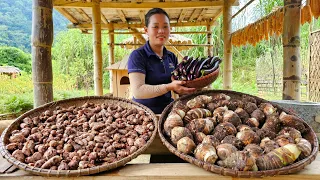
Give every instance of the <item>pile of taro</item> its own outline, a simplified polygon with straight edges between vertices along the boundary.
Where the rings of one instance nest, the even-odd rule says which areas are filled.
[[[312,147],[309,141],[303,138],[307,130],[303,122],[296,117],[276,109],[271,103],[257,103],[256,99],[250,96],[244,95],[240,98],[232,98],[225,94],[219,93],[211,96],[205,95],[200,95],[184,103],[177,101],[174,105],[163,125],[163,131],[170,141],[180,152],[194,156],[197,159],[208,163],[235,170],[246,171],[253,171],[277,169],[291,164],[304,158],[310,155],[312,151]]]
[[[155,130],[155,126],[152,119],[145,111],[134,108],[129,109],[118,105],[113,105],[86,103],[80,107],[74,107],[62,108],[58,106],[52,111],[48,110],[44,112],[39,116],[30,118],[30,117],[24,118],[20,125],[19,129],[12,131],[6,149],[11,153],[13,157],[22,162],[35,167],[54,170],[72,170],[89,168],[114,162],[124,158],[135,152],[140,148],[145,145],[150,138]]]

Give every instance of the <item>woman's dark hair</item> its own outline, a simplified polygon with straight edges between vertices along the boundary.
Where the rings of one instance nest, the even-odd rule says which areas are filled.
[[[145,23],[148,28],[149,22],[149,20],[152,15],[157,14],[163,14],[169,18],[167,19],[170,19],[168,14],[167,13],[167,12],[160,8],[154,8],[150,10],[149,10],[145,16]]]

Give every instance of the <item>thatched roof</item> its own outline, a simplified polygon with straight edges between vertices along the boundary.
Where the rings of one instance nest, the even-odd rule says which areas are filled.
[[[192,26],[202,26],[213,25],[216,20],[222,13],[224,4],[224,0],[169,0],[115,0],[100,0],[101,16],[101,29],[109,29],[111,24],[114,29],[128,29],[143,28],[144,24],[144,14],[150,9],[156,7],[163,8],[169,14],[171,27]],[[55,0],[53,2],[54,8],[67,18],[73,24],[68,27],[77,28],[84,30],[92,30],[92,6],[95,5],[94,0]],[[239,5],[238,0],[231,0],[234,6]]]
[[[177,34],[171,34],[169,38],[169,42],[170,44],[181,45],[191,45],[193,44],[192,39],[184,37],[184,36]],[[144,44],[147,40],[148,39],[147,35],[143,34],[142,35],[145,41],[143,42],[141,42],[141,39],[137,39],[136,41],[138,42],[134,42],[134,37],[129,37],[131,38],[126,39],[121,43],[124,43],[120,46],[123,48],[130,49],[136,49],[135,45],[133,44]],[[187,50],[193,47],[191,46],[175,46],[175,48],[179,51],[183,50]],[[170,47],[166,47],[169,48],[170,50]]]
[[[21,72],[21,70],[19,68],[11,66],[0,66],[0,73],[13,74],[17,74]]]

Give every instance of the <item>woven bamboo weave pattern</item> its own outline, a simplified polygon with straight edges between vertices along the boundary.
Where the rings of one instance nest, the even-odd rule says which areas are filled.
[[[310,101],[316,102],[320,102],[320,56],[320,31],[316,31],[316,32],[311,33],[310,42],[310,54],[309,73],[309,97]]]

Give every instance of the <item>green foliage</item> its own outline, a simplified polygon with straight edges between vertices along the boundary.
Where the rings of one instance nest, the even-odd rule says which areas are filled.
[[[9,76],[5,75],[0,75],[1,80],[0,83],[0,114],[4,113],[8,113],[24,111],[32,108],[33,106],[33,87],[31,77],[31,75],[23,72],[21,76],[17,76],[17,78],[12,78],[12,80]]]
[[[26,52],[31,52],[31,42],[30,44],[32,21],[32,0],[15,0],[13,1],[0,1],[0,46],[11,46],[16,47]],[[55,11],[53,11],[53,15],[54,33],[58,32],[66,28],[67,20],[62,15]]]
[[[93,71],[94,63],[93,50],[93,38],[92,34],[83,34],[78,30],[70,30],[59,33],[55,39],[52,52],[52,58],[55,63],[53,64],[58,67],[54,70],[54,74],[62,74],[66,75],[74,81],[69,83],[73,87],[77,89],[84,89],[88,90],[93,88]],[[105,88],[109,88],[109,72],[104,69],[109,65],[108,45],[106,39],[108,40],[108,37],[102,36],[102,55],[103,71],[104,83],[103,84]],[[115,62],[120,61],[126,55],[130,52],[117,46],[115,48]],[[116,43],[120,42],[129,36],[120,35],[116,38]]]
[[[21,50],[17,48],[13,47],[0,47],[0,66],[13,66],[17,67],[22,70],[26,72],[30,73],[32,68],[31,65],[31,55],[27,53],[25,53]]]

